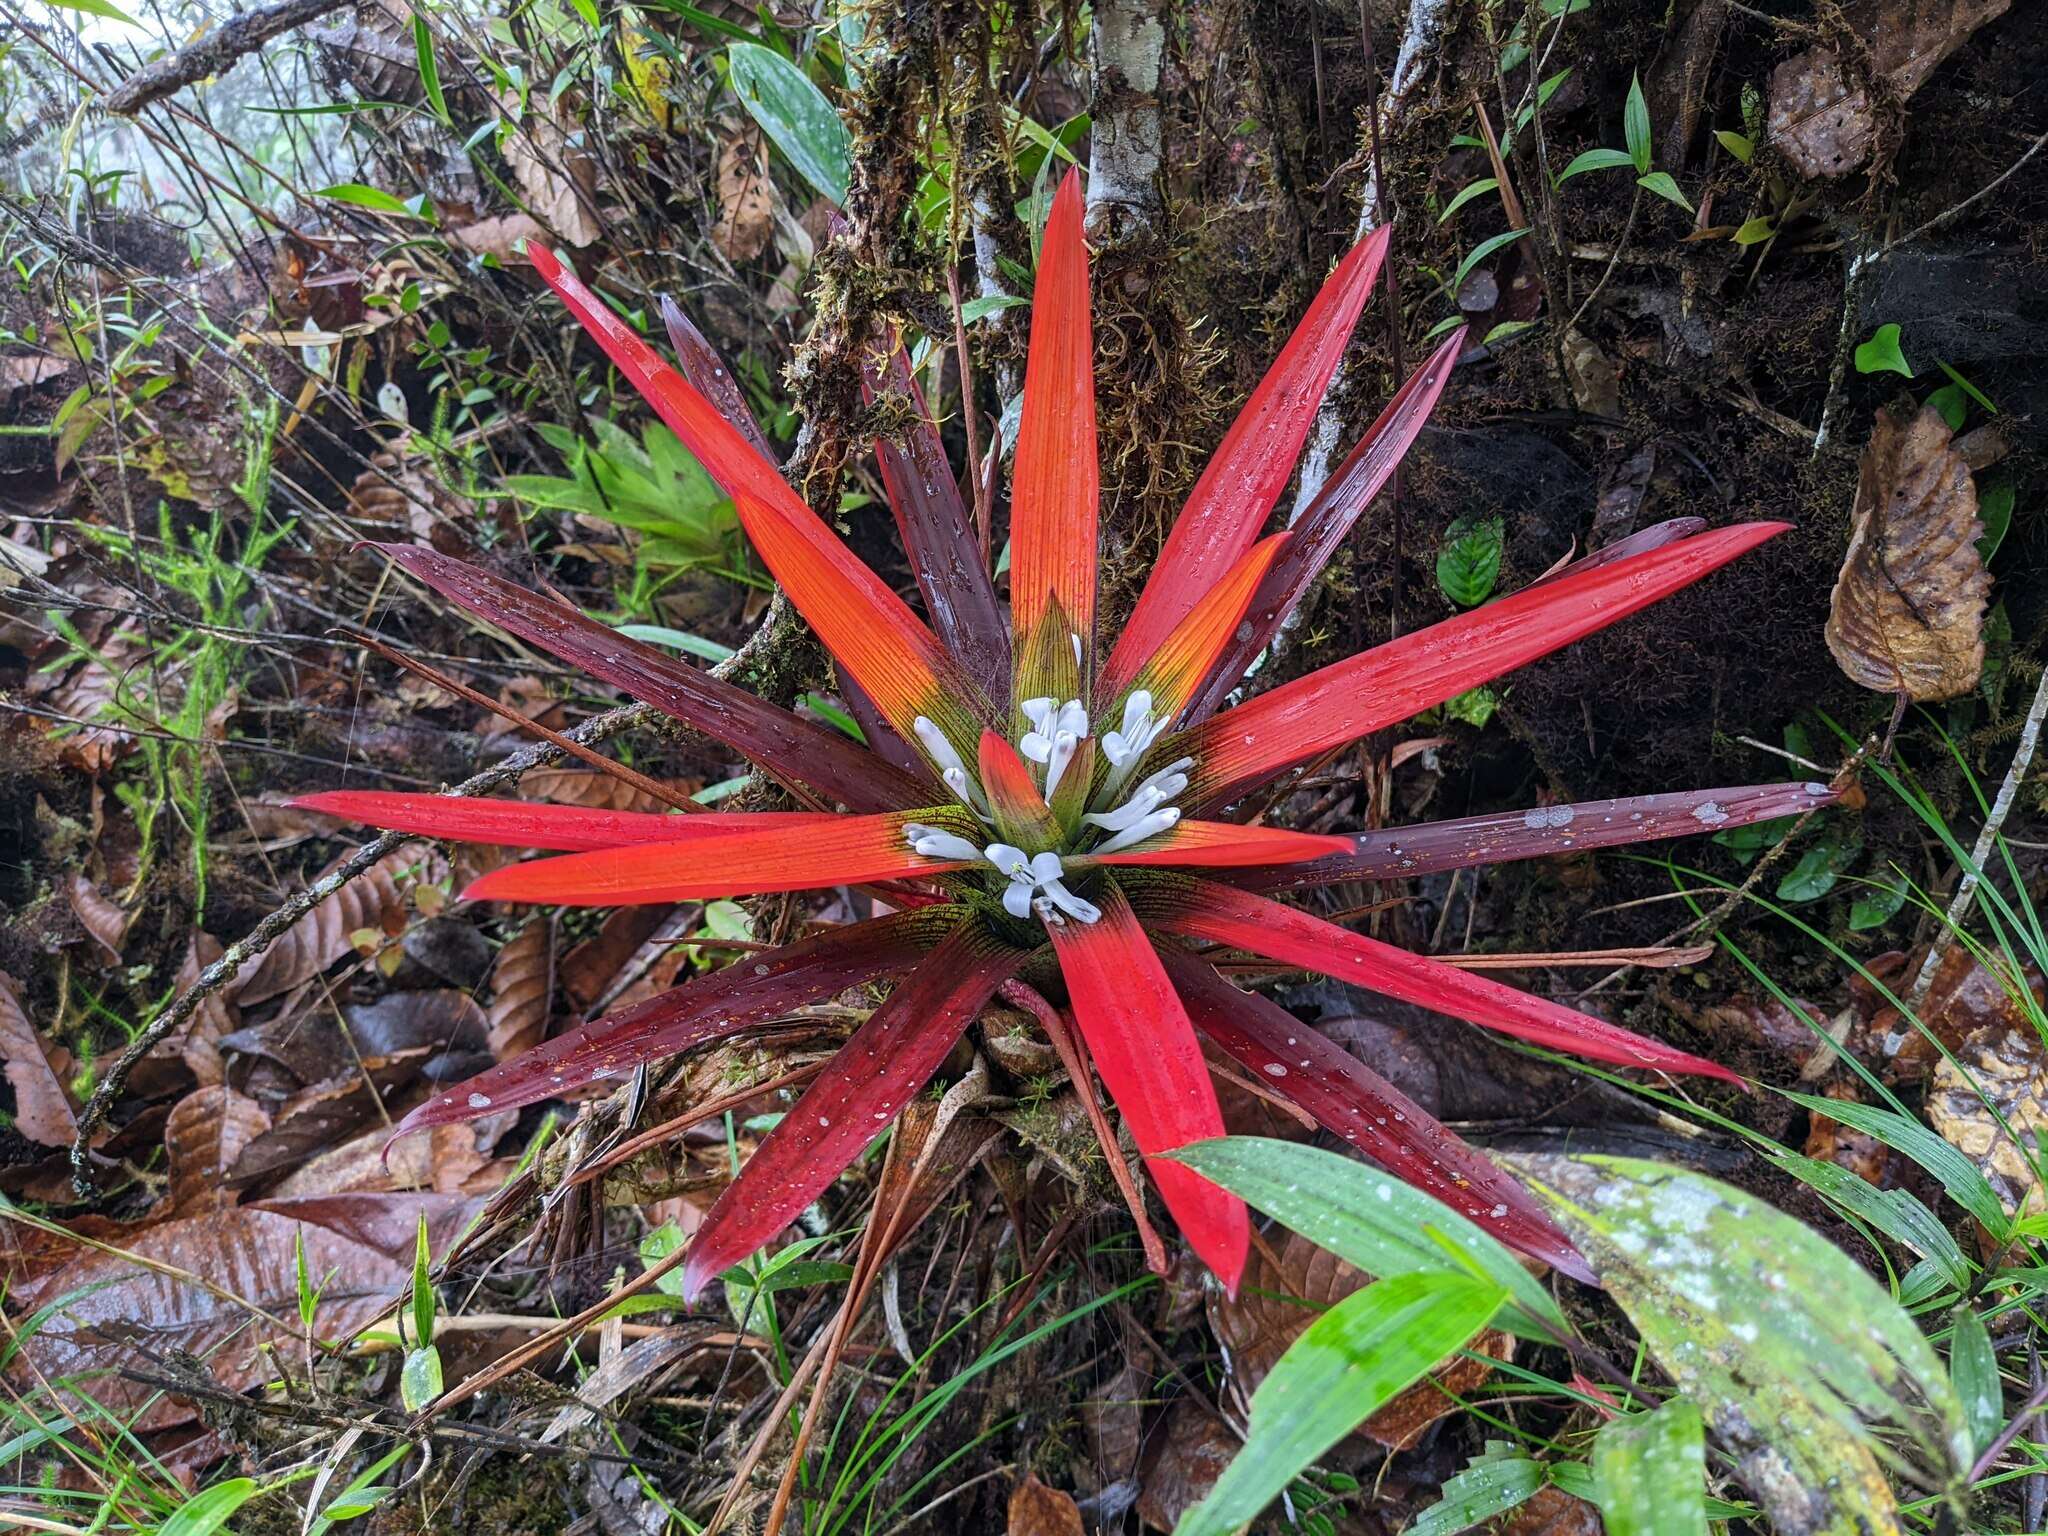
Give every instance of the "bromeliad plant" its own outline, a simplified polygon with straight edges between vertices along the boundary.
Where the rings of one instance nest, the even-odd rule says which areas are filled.
[[[1140,1150],[1149,1157],[1224,1133],[1202,1038],[1383,1167],[1443,1200],[1516,1248],[1585,1277],[1584,1262],[1521,1187],[1360,1063],[1270,1001],[1237,990],[1211,963],[1216,945],[1331,976],[1542,1045],[1611,1064],[1735,1079],[1716,1063],[1327,922],[1270,894],[1654,838],[1785,815],[1826,795],[1823,786],[1790,784],[1561,806],[1361,836],[1314,836],[1256,824],[1252,793],[1284,774],[1631,614],[1774,536],[1780,523],[1712,530],[1685,519],[1567,567],[1527,590],[1220,709],[1419,432],[1458,355],[1453,337],[1411,378],[1290,533],[1260,538],[1384,257],[1384,231],[1339,263],[1194,489],[1133,612],[1107,625],[1097,611],[1098,480],[1088,268],[1077,179],[1057,192],[1042,245],[1012,494],[1008,621],[937,437],[898,352],[877,363],[872,383],[912,405],[919,426],[876,450],[929,624],[858,559],[784,482],[716,355],[673,311],[669,326],[688,379],[668,366],[546,249],[529,251],[539,272],[731,497],[754,548],[836,660],[844,693],[867,725],[867,747],[617,634],[567,607],[423,547],[389,547],[397,564],[456,603],[726,743],[786,787],[806,811],[672,815],[376,792],[320,793],[301,803],[389,829],[564,853],[496,870],[468,888],[470,898],[607,906],[861,885],[898,909],[759,954],[547,1043],[424,1104],[401,1132],[531,1103],[770,1021],[859,984],[894,981],[894,988],[764,1141],[693,1239],[683,1284],[690,1295],[784,1229],[884,1130],[1006,980],[1061,1001]],[[1227,1287],[1238,1284],[1249,1242],[1244,1204],[1181,1164],[1153,1160],[1149,1173],[1186,1239]]]

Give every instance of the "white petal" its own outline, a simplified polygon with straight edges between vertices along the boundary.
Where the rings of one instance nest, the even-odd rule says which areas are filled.
[[[951,861],[979,862],[982,857],[982,850],[965,838],[944,830],[916,824],[907,824],[905,830],[913,850],[922,856]]]
[[[1001,899],[1005,910],[1014,917],[1022,919],[1030,916],[1034,902],[1033,887],[1019,883],[1012,883],[1003,890]]]
[[[1156,788],[1144,788],[1132,796],[1130,800],[1113,811],[1105,813],[1088,813],[1082,818],[1085,823],[1110,832],[1120,832],[1154,811],[1164,798]]]
[[[1181,814],[1177,808],[1170,807],[1152,813],[1091,851],[1096,856],[1118,852],[1142,842],[1171,828],[1179,821]]]

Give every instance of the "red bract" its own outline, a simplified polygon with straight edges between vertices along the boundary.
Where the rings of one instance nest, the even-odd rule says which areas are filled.
[[[1778,523],[1706,531],[1688,519],[1648,531],[1517,594],[1217,711],[1417,436],[1458,356],[1455,335],[1417,371],[1288,534],[1260,540],[1384,255],[1379,235],[1341,261],[1200,480],[1132,616],[1097,622],[1097,470],[1087,259],[1075,176],[1057,192],[1044,238],[1011,500],[1012,563],[1007,624],[943,450],[892,341],[869,369],[869,389],[898,395],[917,423],[906,441],[876,445],[929,626],[784,483],[715,354],[671,307],[668,325],[693,386],[544,249],[530,250],[537,269],[731,497],[755,549],[837,660],[842,688],[868,725],[868,748],[618,634],[566,607],[422,547],[388,551],[406,571],[481,617],[666,711],[752,761],[809,808],[800,812],[665,816],[403,794],[331,792],[305,803],[389,829],[562,852],[486,874],[469,896],[593,906],[883,884],[906,909],[757,955],[550,1042],[415,1109],[402,1132],[523,1105],[764,1023],[864,982],[895,988],[765,1141],[694,1237],[684,1281],[690,1293],[773,1238],[887,1127],[1002,983],[1019,975],[1065,999],[1107,1089],[1148,1157],[1224,1130],[1198,1034],[1374,1161],[1447,1201],[1515,1247],[1585,1278],[1586,1265],[1521,1187],[1362,1065],[1267,1000],[1238,991],[1211,963],[1214,945],[1325,974],[1546,1046],[1618,1065],[1735,1079],[1726,1069],[1586,1015],[1360,936],[1260,894],[1712,830],[1798,812],[1828,798],[1822,785],[1782,784],[1563,806],[1346,838],[1256,826],[1235,804],[1257,784],[1496,677],[1671,594],[1782,530]],[[1242,1203],[1176,1164],[1152,1163],[1154,1184],[1191,1246],[1234,1289],[1247,1254]]]

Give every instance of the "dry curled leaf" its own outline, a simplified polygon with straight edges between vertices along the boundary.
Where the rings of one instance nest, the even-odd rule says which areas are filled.
[[[774,233],[774,190],[766,169],[765,140],[759,129],[750,124],[725,136],[718,159],[716,188],[720,213],[711,235],[714,245],[728,260],[738,263],[756,259],[767,247]]]
[[[1990,579],[1976,545],[1982,534],[1974,486],[1967,467],[1951,445],[1951,430],[1932,407],[1924,407],[1907,422],[1890,410],[1880,411],[1861,465],[1849,546],[1834,590],[1824,636],[1846,675],[1864,687],[1924,702],[1953,698],[1976,687],[1985,657],[1983,626]]]
[[[583,146],[585,130],[578,126],[573,131],[546,110],[517,111],[518,103],[507,101],[519,129],[505,139],[503,154],[527,211],[569,246],[580,248],[593,244],[603,232],[596,215],[597,162]]]
[[[1852,52],[1826,43],[1782,62],[1772,74],[1768,123],[1770,140],[1802,176],[1846,176],[1870,159],[1880,120],[1866,83],[1874,76],[1887,99],[1903,104],[1974,31],[2005,13],[2012,0],[1866,0],[1843,9],[1840,18],[1853,35]]]
[[[65,881],[65,893],[73,914],[99,949],[104,961],[118,964],[131,915],[108,896],[89,878],[75,871]]]
[[[538,916],[530,921],[501,948],[492,968],[492,1000],[488,1010],[488,1046],[493,1057],[501,1063],[529,1050],[544,1038],[550,1017],[554,987],[553,924]]]
[[[662,813],[675,807],[635,785],[606,772],[585,769],[553,768],[535,770],[523,776],[518,789],[519,798],[612,811]],[[678,792],[687,794],[701,787],[699,783],[673,785]]]
[[[75,1115],[54,1061],[22,1008],[14,978],[0,970],[0,1061],[5,1061],[5,1075],[14,1095],[14,1129],[23,1137],[44,1146],[69,1146],[76,1132]],[[58,1052],[59,1059],[68,1061],[68,1053]]]
[[[225,1078],[219,1042],[239,1027],[239,1011],[222,989],[206,995],[179,1029],[158,1042],[150,1056],[179,1059],[201,1087],[219,1083]],[[225,950],[218,940],[203,930],[193,931],[174,983],[173,996],[181,997],[197,986],[204,970],[221,959]]]

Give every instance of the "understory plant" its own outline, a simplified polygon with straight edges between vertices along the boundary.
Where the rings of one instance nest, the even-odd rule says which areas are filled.
[[[424,547],[388,547],[395,563],[460,606],[682,720],[748,758],[806,809],[777,812],[661,814],[379,792],[331,791],[301,803],[388,829],[562,853],[497,869],[469,886],[468,898],[610,907],[855,885],[894,909],[764,952],[550,1041],[414,1109],[402,1133],[529,1104],[748,1029],[864,983],[894,987],[757,1149],[692,1240],[682,1285],[689,1296],[779,1234],[891,1124],[995,993],[1025,1002],[1063,1045],[1077,1037],[1147,1159],[1224,1132],[1202,1039],[1395,1176],[1429,1192],[1508,1245],[1583,1278],[1591,1273],[1569,1240],[1524,1188],[1335,1044],[1217,970],[1218,950],[1245,950],[1604,1064],[1735,1079],[1726,1068],[1590,1016],[1346,930],[1275,895],[1725,827],[1795,812],[1827,798],[1824,785],[1781,784],[1569,805],[1351,836],[1310,835],[1259,824],[1282,777],[1656,602],[1783,531],[1776,522],[1712,530],[1682,518],[1578,561],[1525,590],[1222,708],[1412,443],[1456,363],[1454,336],[1410,378],[1289,532],[1260,539],[1383,260],[1385,230],[1345,255],[1215,453],[1130,614],[1098,613],[1098,472],[1088,268],[1077,176],[1056,195],[1042,245],[1011,494],[1008,616],[941,445],[893,341],[877,349],[873,386],[900,396],[914,427],[876,450],[924,611],[921,618],[784,482],[719,359],[686,325],[672,327],[686,379],[543,247],[529,247],[533,265],[731,499],[753,548],[829,651],[867,740],[861,744],[606,628],[571,608]],[[1180,1162],[1150,1161],[1149,1175],[1187,1242],[1233,1291],[1246,1263],[1249,1224],[1242,1201]]]

